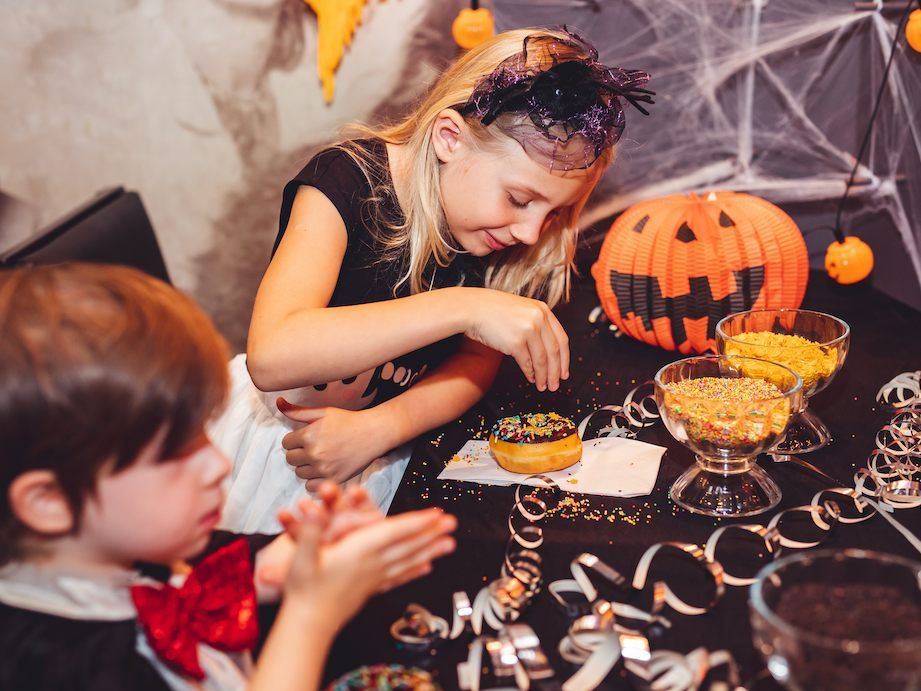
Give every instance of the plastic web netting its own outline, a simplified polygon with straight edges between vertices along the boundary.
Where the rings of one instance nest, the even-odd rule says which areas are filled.
[[[747,191],[780,204],[812,203],[841,198],[868,121],[905,2],[881,4],[824,0],[497,0],[493,4],[498,31],[523,26],[567,24],[594,42],[605,64],[648,70],[658,95],[649,118],[627,108],[627,129],[619,149],[620,162],[606,176],[585,219],[588,225],[643,199],[681,192],[723,189]],[[860,224],[867,214],[886,214],[900,235],[916,273],[921,274],[921,58],[900,37],[872,137],[841,222],[846,233],[860,234]]]

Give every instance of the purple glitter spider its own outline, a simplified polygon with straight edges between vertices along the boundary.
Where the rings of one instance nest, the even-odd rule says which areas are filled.
[[[649,115],[641,103],[652,104],[654,92],[642,87],[650,80],[647,72],[607,67],[598,62],[598,52],[591,44],[564,27],[568,40],[548,34],[531,34],[524,39],[522,51],[499,64],[493,72],[478,83],[460,113],[477,119],[485,126],[495,123],[502,132],[518,141],[532,159],[548,163],[551,170],[585,169],[591,166],[604,150],[618,142],[625,125],[625,115],[619,99],[623,98],[643,114]]]

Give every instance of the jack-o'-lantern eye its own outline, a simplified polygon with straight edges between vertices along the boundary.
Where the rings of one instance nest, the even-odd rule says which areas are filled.
[[[697,237],[688,225],[687,223],[683,223],[676,232],[675,239],[680,242],[689,243],[697,240]]]
[[[794,222],[782,209],[760,198],[735,192],[716,192],[705,195],[678,195],[642,202],[625,211],[611,226],[592,272],[605,312],[619,330],[646,343],[685,353],[715,350],[715,324],[726,314],[750,309],[797,308],[802,302],[808,278],[808,257],[802,235]]]
[[[632,228],[633,232],[642,233],[646,225],[651,218],[648,213],[640,218]]]

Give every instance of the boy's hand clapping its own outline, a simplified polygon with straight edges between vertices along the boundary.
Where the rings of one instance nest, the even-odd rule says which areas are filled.
[[[455,542],[448,534],[456,528],[456,519],[438,509],[429,509],[368,521],[369,516],[351,516],[351,529],[334,542],[326,542],[327,531],[344,529],[348,521],[340,519],[339,525],[335,526],[334,517],[325,504],[304,499],[300,505],[300,517],[295,517],[289,513],[281,520],[297,545],[284,586],[285,599],[298,601],[316,617],[321,612],[326,619],[340,626],[353,616],[371,595],[388,590],[429,572],[433,560],[454,550]],[[354,514],[366,514],[365,509],[358,509]]]
[[[329,481],[322,481],[317,489],[317,497],[323,504],[331,516],[323,536],[324,543],[332,543],[356,529],[385,517],[363,487],[355,485],[343,489],[336,483]],[[280,519],[287,531],[289,525],[295,526],[296,518],[287,511],[287,515]]]
[[[303,499],[296,515],[289,511],[281,511],[278,518],[287,531],[272,544],[285,545],[286,560],[277,560],[275,575],[283,584],[284,598],[249,687],[255,691],[286,689],[319,688],[322,662],[335,635],[373,594],[385,591],[429,572],[433,560],[454,550],[455,542],[449,535],[456,527],[456,519],[438,509],[411,512],[392,517],[383,517],[362,489],[351,488],[343,492],[331,482],[323,482],[318,491],[318,500]],[[307,640],[317,644],[305,647]],[[260,571],[257,560],[257,582]]]
[[[318,501],[303,500],[299,506],[300,517],[287,510],[279,513],[279,520],[287,531],[257,556],[256,578],[262,600],[267,592],[284,590],[286,596],[304,597],[309,608],[320,610],[340,625],[350,618],[372,594],[388,590],[429,572],[432,560],[454,550],[454,540],[447,535],[456,528],[456,519],[436,509],[413,512],[389,518],[383,516],[362,488],[351,487],[342,492],[333,482],[323,482],[318,489]]]

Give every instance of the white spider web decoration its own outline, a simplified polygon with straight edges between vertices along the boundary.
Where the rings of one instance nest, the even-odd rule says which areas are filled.
[[[658,96],[648,119],[627,106],[627,129],[619,147],[619,163],[607,174],[583,220],[587,226],[641,200],[681,192],[727,189],[749,192],[783,205],[823,202],[826,212],[842,195],[872,109],[905,1],[880,5],[829,0],[493,0],[497,30],[526,26],[566,25],[595,43],[604,64],[648,70]],[[886,214],[898,232],[917,275],[921,276],[921,60],[901,36],[871,140],[842,218],[842,229],[860,236],[860,224],[867,215]]]

